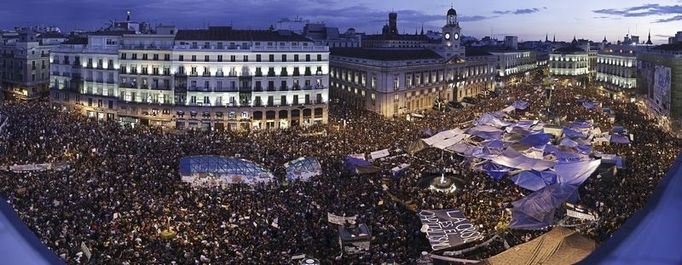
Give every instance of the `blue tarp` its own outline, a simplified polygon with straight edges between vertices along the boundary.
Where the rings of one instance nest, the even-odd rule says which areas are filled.
[[[569,138],[563,138],[560,142],[560,144],[561,146],[572,147],[574,148],[578,146],[579,144],[575,141],[574,141]]]
[[[570,123],[570,128],[575,129],[587,129],[592,127],[592,126],[591,122],[587,121],[574,121]]]
[[[495,139],[491,140],[490,140],[482,142],[481,145],[489,149],[493,150],[497,150],[501,151],[505,148],[505,144],[503,141]]]
[[[549,171],[544,171],[540,172],[531,170],[532,171],[523,171],[520,173],[511,177],[512,181],[517,185],[521,187],[532,191],[536,191],[541,189],[547,186],[555,184],[558,182],[556,173]]]
[[[486,125],[495,127],[499,128],[501,127],[505,127],[511,125],[508,122],[501,120],[502,115],[495,113],[483,113],[480,118],[474,122],[474,125],[480,126],[481,125]]]
[[[49,250],[21,220],[4,198],[0,198],[0,256],[2,264],[30,264],[34,265],[51,264],[65,264],[53,252]],[[83,257],[82,261],[86,261]]]
[[[573,162],[581,160],[581,156],[575,153],[572,152],[568,152],[560,151],[555,154],[557,158],[558,161],[563,162]]]
[[[615,126],[612,128],[612,132],[618,134],[625,134],[626,132],[625,128],[621,126]]]
[[[494,127],[485,125],[475,127],[471,128],[467,131],[468,134],[480,137],[484,139],[500,139],[503,133],[503,131]]]
[[[521,100],[516,100],[512,105],[515,109],[520,110],[524,110],[528,108],[529,107],[529,103],[525,101]]]
[[[601,163],[601,160],[584,161],[564,163],[558,163],[554,168],[557,175],[560,183],[565,184],[576,186],[576,187],[581,185],[588,178],[594,173]]]
[[[492,177],[496,180],[500,180],[502,178],[512,170],[511,168],[504,166],[498,165],[494,163],[490,162],[485,162],[487,163],[483,164],[482,168],[488,175]]]
[[[552,135],[551,134],[541,133],[535,133],[537,134],[532,134],[528,135],[519,141],[519,143],[526,145],[528,145],[539,148],[544,146],[548,143],[549,143],[552,137]]]
[[[509,226],[513,229],[533,230],[545,228],[550,225],[554,224],[554,216],[556,209],[572,197],[578,188],[568,185],[558,184],[547,186],[523,198],[512,203],[512,220]]]
[[[588,145],[580,145],[576,147],[576,151],[582,154],[587,154],[591,153],[593,149],[592,146]]]
[[[665,265],[682,264],[682,252],[679,248],[682,244],[682,210],[679,210],[682,206],[682,155],[678,155],[678,159],[669,170],[664,178],[660,182],[643,209],[637,212],[628,219],[612,237],[603,243],[589,256],[580,263],[584,264],[620,265],[633,264],[650,264]]]
[[[347,170],[353,173],[360,174],[374,173],[379,171],[379,169],[371,165],[369,161],[362,159],[350,156],[346,156],[344,159],[344,164]]]
[[[584,138],[587,136],[581,132],[569,128],[565,128],[563,129],[563,133],[566,137],[573,138]]]
[[[625,144],[629,144],[630,142],[628,136],[618,134],[614,134],[610,136],[610,142],[614,143]]]

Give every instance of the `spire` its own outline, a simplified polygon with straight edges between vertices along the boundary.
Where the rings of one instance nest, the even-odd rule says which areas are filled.
[[[415,34],[413,35],[418,35],[418,28],[415,28]]]
[[[653,44],[651,40],[651,33],[649,29],[648,38],[648,39],[646,43],[647,45],[651,45]]]
[[[602,42],[605,43],[607,43],[608,42],[606,36],[604,36],[604,38]]]
[[[421,35],[424,35],[424,27],[422,22],[421,33]]]
[[[545,43],[546,42],[550,41],[548,39],[548,33],[546,33]]]
[[[556,42],[556,37],[554,33],[553,38],[553,42]]]

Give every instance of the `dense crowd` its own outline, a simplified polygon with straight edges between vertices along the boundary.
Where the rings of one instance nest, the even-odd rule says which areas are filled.
[[[9,119],[0,165],[60,162],[70,162],[69,170],[22,174],[7,172],[0,174],[0,195],[8,200],[21,217],[46,245],[69,264],[89,263],[81,248],[82,243],[91,250],[90,264],[290,264],[292,256],[303,254],[320,259],[325,264],[376,264],[393,261],[400,264],[414,263],[420,252],[430,250],[415,210],[457,208],[462,210],[487,238],[498,235],[501,240],[463,256],[477,259],[492,256],[509,247],[530,240],[543,232],[516,231],[503,228],[510,217],[509,204],[529,193],[513,184],[508,178],[497,181],[471,167],[455,154],[428,149],[413,155],[402,155],[407,146],[422,137],[426,128],[435,131],[457,127],[486,112],[497,111],[520,99],[530,102],[529,110],[512,114],[512,118],[538,118],[545,110],[545,93],[539,81],[522,84],[495,95],[481,97],[478,104],[444,112],[430,111],[420,120],[384,119],[372,113],[331,105],[329,125],[273,131],[229,132],[206,131],[178,132],[140,126],[131,129],[113,122],[94,121],[46,103],[3,103],[0,109]],[[596,146],[596,151],[621,155],[627,162],[616,178],[589,178],[580,191],[581,203],[598,214],[599,221],[577,226],[583,233],[598,241],[606,240],[628,217],[641,208],[682,147],[682,142],[661,130],[632,103],[613,100],[599,93],[596,89],[557,84],[552,97],[552,114],[565,121],[580,119],[591,120],[605,132],[614,126],[606,112],[582,107],[576,100],[586,97],[616,112],[615,123],[626,127],[636,138],[631,144]],[[204,154],[241,157],[256,162],[273,171],[280,181],[255,186],[233,185],[226,188],[193,188],[179,180],[178,163],[181,157]],[[336,225],[327,222],[327,213],[350,216],[358,214],[358,222],[367,224],[372,233],[370,252],[355,256],[341,256]],[[344,169],[342,158],[349,154],[367,153],[387,148],[399,156],[375,163],[384,170],[377,174],[355,175]],[[284,163],[302,156],[314,156],[321,162],[324,173],[307,181],[284,181]],[[441,171],[445,168],[454,169],[463,181],[457,192],[445,194],[428,190],[420,186],[423,172]],[[392,178],[388,169],[402,163],[411,164],[403,177]]]

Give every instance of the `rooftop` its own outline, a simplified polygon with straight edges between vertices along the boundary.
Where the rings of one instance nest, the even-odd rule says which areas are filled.
[[[585,50],[574,45],[569,46],[560,48],[559,48],[553,51],[553,53],[564,54],[584,53],[586,52]]]
[[[378,49],[356,48],[336,48],[331,50],[331,55],[333,56],[352,57],[372,60],[389,61],[413,60],[430,59],[442,59],[442,57],[432,50],[426,49]]]
[[[210,41],[214,40],[231,41],[306,41],[306,42],[311,40],[295,33],[288,31],[255,30],[236,30],[231,27],[223,26],[219,27],[209,27],[208,29],[178,30],[176,36],[176,40],[202,40]]]
[[[411,34],[389,35],[377,34],[375,35],[366,35],[363,39],[370,41],[390,40],[413,41],[420,41],[429,42],[432,40],[426,35],[415,35]]]

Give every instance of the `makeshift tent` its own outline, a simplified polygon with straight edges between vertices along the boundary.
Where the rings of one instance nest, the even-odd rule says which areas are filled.
[[[481,145],[489,149],[493,150],[497,150],[502,151],[505,147],[506,143],[502,141],[497,139],[492,139],[494,140],[488,140],[481,143]]]
[[[565,128],[563,129],[563,133],[566,137],[573,138],[586,138],[586,135],[583,133],[579,131],[569,128]]]
[[[541,147],[545,145],[551,140],[552,136],[551,134],[541,133],[538,133],[534,134],[530,134],[525,137],[519,141],[519,143],[535,147]]]
[[[489,176],[493,177],[495,180],[499,180],[511,171],[512,171],[512,168],[507,167],[495,164],[491,162],[487,162],[482,165],[482,170],[486,172]]]
[[[274,178],[273,174],[268,170],[252,162],[247,160],[229,157],[215,156],[206,155],[204,156],[193,156],[185,157],[180,160],[179,172],[182,180],[196,186],[215,186],[236,183],[241,183],[252,184],[260,182],[271,182]]]
[[[601,160],[593,160],[591,161],[583,161],[567,163],[558,163],[554,168],[557,175],[560,183],[565,184],[576,186],[580,185],[595,172],[601,163]]]
[[[531,265],[563,265],[574,264],[582,260],[592,252],[596,247],[596,243],[592,240],[570,229],[561,227],[556,227],[548,232],[528,242],[513,247],[499,254],[489,258],[480,263],[486,265],[518,264]]]
[[[609,265],[632,264],[663,264],[667,265],[682,264],[682,252],[679,248],[682,244],[682,212],[679,207],[682,203],[682,155],[675,162],[649,198],[644,208],[635,213],[614,233],[612,237],[603,243],[580,264],[600,264]]]
[[[58,264],[64,264],[64,262],[43,244],[35,234],[29,229],[27,225],[23,223],[12,207],[8,204],[6,199],[0,197],[0,247],[0,256],[2,260],[2,264],[33,264],[37,265]]]
[[[511,228],[515,229],[532,230],[544,228],[554,224],[554,217],[556,209],[572,197],[577,190],[577,188],[570,185],[566,185],[558,183],[541,189],[519,200],[513,202],[512,215],[512,220],[510,224]]]
[[[432,146],[437,143],[441,142],[459,135],[463,134],[463,131],[458,128],[450,130],[448,130],[440,132],[431,137],[422,140],[427,144],[427,145]]]
[[[616,167],[620,169],[624,168],[623,158],[620,156],[615,155],[611,154],[601,154],[600,156],[602,160],[602,163],[607,164],[612,164],[616,165]]]
[[[505,113],[510,113],[514,111],[515,110],[514,106],[507,106],[509,107],[505,107],[504,109],[500,110]]]
[[[592,127],[592,123],[589,121],[574,121],[570,123],[570,128],[573,129],[591,129]]]
[[[517,169],[542,171],[546,170],[552,167],[556,164],[555,162],[541,159],[536,159],[525,156],[521,153],[511,148],[507,148],[501,155],[490,160],[497,164]]]
[[[578,146],[578,144],[577,142],[572,140],[569,138],[563,138],[560,143],[561,146],[571,147],[575,147],[574,148]]]
[[[317,176],[322,174],[322,169],[320,164],[318,160],[313,157],[302,157],[295,160],[289,162],[285,164],[286,172],[286,176],[288,180],[300,179],[301,180],[307,180],[312,177]]]
[[[525,101],[521,100],[516,100],[512,105],[515,109],[520,110],[524,110],[528,108],[529,107],[529,103]]]
[[[485,125],[499,128],[508,126],[511,124],[505,121],[504,121],[497,117],[497,116],[501,116],[503,115],[497,115],[490,113],[484,113],[478,120],[474,121],[474,125],[481,126],[481,125]]]
[[[468,130],[467,133],[471,135],[477,136],[484,139],[500,139],[503,133],[503,131],[499,129],[492,126],[484,125],[479,125]]]
[[[511,179],[517,185],[521,187],[532,191],[536,191],[541,189],[547,186],[555,184],[558,182],[556,173],[549,171],[544,171],[540,172],[536,171],[523,171],[518,174],[514,175]]]
[[[468,135],[464,134],[460,134],[450,138],[434,143],[433,146],[435,148],[441,149],[443,150],[450,146],[451,146],[460,142],[468,137]]]
[[[477,147],[469,144],[461,143],[457,143],[459,144],[456,144],[446,148],[446,150],[455,152],[463,156],[467,157],[471,157],[477,151]]]
[[[380,170],[379,168],[372,165],[369,161],[350,156],[346,156],[344,159],[344,163],[347,170],[350,172],[357,174],[369,174],[379,172]]]
[[[629,144],[630,142],[629,138],[625,135],[615,134],[610,136],[610,142],[614,143],[623,144]]]

